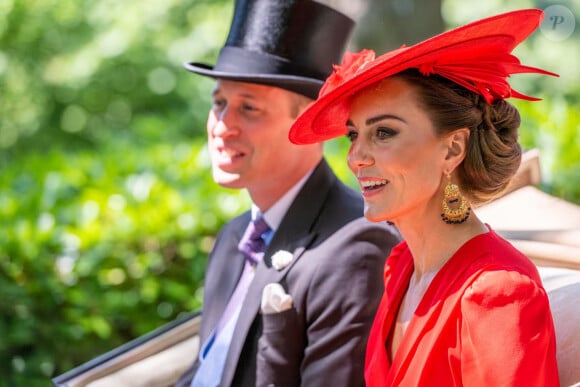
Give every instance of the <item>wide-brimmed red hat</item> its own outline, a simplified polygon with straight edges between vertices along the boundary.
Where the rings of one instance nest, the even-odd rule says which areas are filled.
[[[437,74],[449,79],[465,88],[483,96],[488,103],[511,97],[530,100],[538,100],[514,91],[506,80],[511,74],[522,73],[538,73],[557,76],[557,74],[520,64],[518,58],[511,54],[512,50],[539,26],[543,18],[543,11],[538,9],[525,9],[502,14],[476,21],[440,34],[412,46],[400,48],[386,53],[376,58],[372,50],[344,54],[342,65],[334,67],[334,72],[327,79],[320,92],[318,100],[309,106],[293,125],[288,138],[295,144],[309,144],[323,141],[346,134],[346,124],[349,114],[351,97],[358,91],[378,81],[410,68],[417,68],[423,75]]]

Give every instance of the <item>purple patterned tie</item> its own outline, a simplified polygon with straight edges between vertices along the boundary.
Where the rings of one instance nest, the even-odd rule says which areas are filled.
[[[261,261],[266,248],[266,244],[263,238],[263,234],[270,230],[270,228],[262,216],[260,216],[255,220],[250,222],[243,236],[238,245],[238,249],[253,266],[257,265]]]

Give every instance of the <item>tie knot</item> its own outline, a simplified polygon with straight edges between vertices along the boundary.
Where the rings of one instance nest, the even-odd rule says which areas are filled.
[[[262,258],[266,248],[266,244],[263,238],[263,234],[270,230],[270,228],[262,216],[250,222],[238,246],[239,250],[243,253],[244,257],[253,265],[256,265]]]
[[[260,239],[264,233],[268,231],[270,228],[262,216],[261,216],[256,219],[250,222],[249,227],[249,234],[248,238],[254,241]]]

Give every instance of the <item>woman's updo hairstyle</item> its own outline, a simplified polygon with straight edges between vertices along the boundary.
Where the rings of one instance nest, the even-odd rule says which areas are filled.
[[[465,158],[458,168],[458,182],[461,190],[473,204],[479,204],[490,200],[502,193],[520,165],[522,151],[518,139],[518,129],[520,125],[520,116],[518,110],[504,99],[488,104],[483,97],[439,75],[424,76],[417,69],[408,69],[394,76],[407,82],[418,91],[420,105],[424,108],[431,119],[438,135],[443,136],[457,129],[466,128],[470,129],[470,134]]]

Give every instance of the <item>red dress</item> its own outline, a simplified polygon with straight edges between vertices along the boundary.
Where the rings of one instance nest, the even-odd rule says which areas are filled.
[[[490,231],[475,237],[461,247],[436,275],[424,295],[411,319],[392,362],[388,358],[386,350],[387,339],[396,321],[398,309],[409,283],[413,270],[412,256],[405,241],[395,247],[385,265],[385,291],[370,333],[365,362],[365,378],[367,387],[402,386],[559,386],[556,358],[555,334],[547,296],[535,266],[530,260],[494,232]]]

